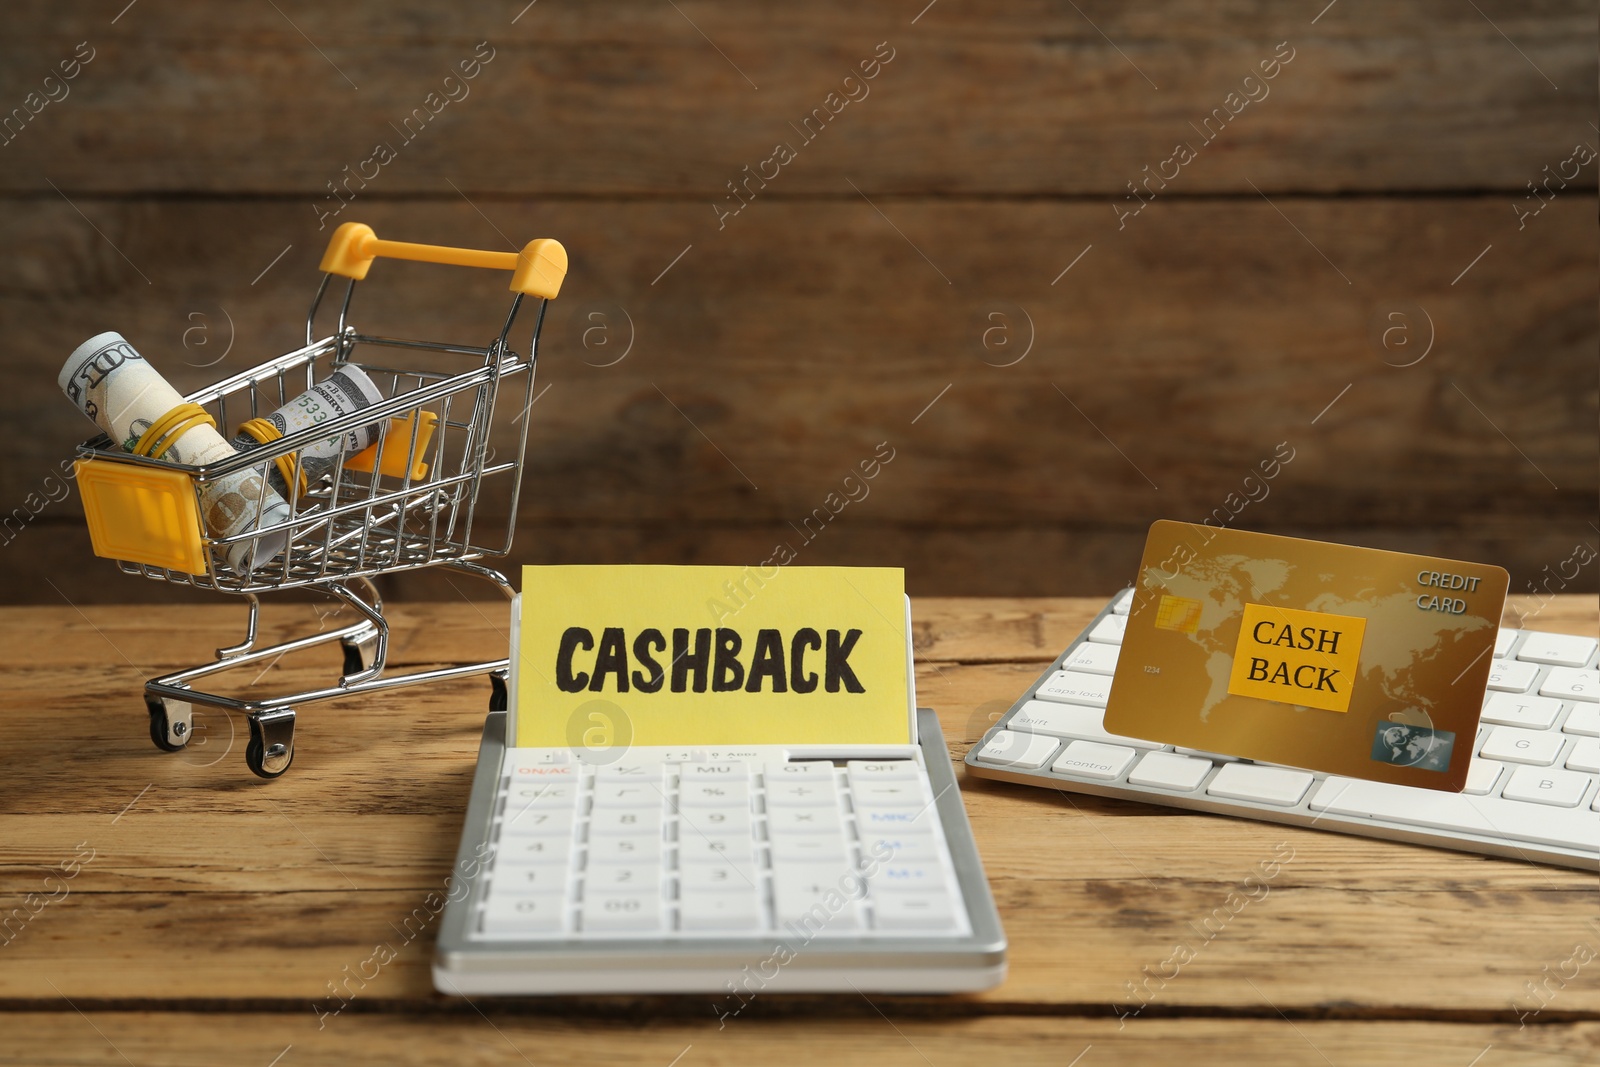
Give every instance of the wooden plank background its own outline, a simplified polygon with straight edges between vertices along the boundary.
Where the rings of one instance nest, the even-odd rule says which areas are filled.
[[[0,116],[55,93],[0,149],[0,318],[10,355],[0,363],[0,423],[9,427],[0,491],[0,598],[54,603],[173,598],[90,557],[78,503],[52,475],[89,429],[52,384],[64,355],[93,331],[118,328],[185,389],[293,347],[331,224],[357,218],[394,237],[500,248],[548,234],[567,243],[573,268],[546,330],[513,562],[758,562],[787,540],[805,563],[904,564],[915,593],[1103,593],[1126,583],[1150,520],[1211,515],[1283,441],[1295,458],[1233,525],[1499,562],[1522,591],[1600,535],[1596,528],[1597,170],[1574,147],[1598,148],[1594,12],[1580,3],[1275,4],[970,2],[764,6],[712,3],[408,3],[201,7],[13,4],[0,45]],[[499,285],[475,273],[383,263],[361,293],[358,322],[375,330],[479,340],[499,322]],[[1135,217],[1127,189],[1186,140],[1274,55],[1293,57]],[[793,531],[883,441],[896,457],[811,545]],[[732,218],[726,185],[769,157],[777,140],[796,144],[797,155]],[[396,127],[474,55],[487,62],[409,142]],[[344,206],[328,192],[382,142],[396,153]],[[862,91],[808,144],[792,129],[833,92]],[[435,576],[397,578],[398,596],[458,596]],[[865,85],[843,80],[873,55],[892,56]],[[76,53],[92,56],[69,82],[43,80]],[[1567,590],[1600,588],[1591,566]]]

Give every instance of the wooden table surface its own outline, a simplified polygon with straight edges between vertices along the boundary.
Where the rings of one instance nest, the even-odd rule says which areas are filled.
[[[969,1062],[1127,1064],[1589,1064],[1600,1061],[1600,901],[1594,874],[962,778],[963,795],[1010,941],[1010,978],[988,994],[954,997],[764,996],[720,1026],[710,996],[474,1000],[438,996],[429,979],[433,931],[405,941],[397,924],[446,880],[459,832],[489,688],[483,680],[401,691],[386,702],[334,701],[302,712],[293,770],[270,784],[245,770],[243,724],[210,712],[187,752],[164,755],[149,743],[139,685],[147,676],[199,661],[242,629],[240,606],[1,608],[0,918],[13,917],[0,932],[0,1062],[38,1064],[615,1063],[656,1067],[757,1063],[913,1065]],[[1093,615],[1097,599],[922,599],[914,603],[919,701],[938,710],[954,761]],[[402,665],[489,656],[505,646],[503,604],[398,605],[393,660]],[[1173,975],[1172,952],[1266,860],[1283,863],[1252,901]],[[324,647],[286,659],[240,686],[308,689],[337,670],[337,654]],[[1518,602],[1535,628],[1596,633],[1594,597]],[[339,1015],[318,1016],[331,987],[383,942],[398,953]],[[267,606],[263,638],[337,626],[308,605]]]

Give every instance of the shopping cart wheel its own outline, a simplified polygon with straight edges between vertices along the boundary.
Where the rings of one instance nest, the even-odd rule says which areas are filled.
[[[145,700],[149,715],[150,736],[157,747],[168,752],[181,751],[188,745],[192,731],[192,706],[189,702],[170,700],[160,697],[147,696]]]
[[[490,672],[490,679],[492,689],[488,708],[491,712],[508,710],[508,690],[506,674],[499,671]]]
[[[294,754],[294,734],[295,713],[292,709],[283,708],[254,714],[249,717],[250,737],[246,750],[246,762],[250,770],[259,777],[273,779],[285,773],[292,763]]]
[[[376,656],[377,635],[374,631],[371,635],[359,638],[342,638],[340,642],[344,656],[343,674],[347,677],[368,669],[374,664]]]

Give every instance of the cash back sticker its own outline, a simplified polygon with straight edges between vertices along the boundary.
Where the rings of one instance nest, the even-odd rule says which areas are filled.
[[[724,746],[766,744],[909,744],[912,740],[903,570],[895,568],[791,567],[684,567],[639,565],[524,567],[517,671],[516,746],[623,751],[628,746]]]
[[[1201,750],[1391,783],[1460,791],[1467,772],[1508,581],[1506,571],[1494,566],[1161,520],[1150,530],[1104,719],[1107,731]]]

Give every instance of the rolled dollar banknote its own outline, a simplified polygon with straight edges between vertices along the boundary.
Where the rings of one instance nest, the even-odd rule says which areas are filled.
[[[380,390],[358,366],[346,365],[263,419],[275,429],[278,436],[286,436],[322,422],[368,407],[384,399]],[[381,429],[381,423],[373,423],[313,442],[298,451],[299,468],[310,485],[314,485],[325,475],[332,472],[342,458],[360,451],[376,441]],[[258,426],[247,425],[231,442],[238,451],[250,451],[264,443]],[[267,467],[269,484],[281,495],[293,498],[300,490],[290,489],[277,465]]]
[[[184,399],[118,332],[98,333],[78,347],[66,361],[57,379],[64,394],[122,448],[131,452],[141,435]],[[203,484],[201,495],[202,518],[208,532],[218,538],[244,534],[289,520],[292,511],[281,495],[263,482],[260,470],[246,470]],[[199,465],[221,461],[238,453],[212,426],[202,423],[183,431],[161,457],[176,464]],[[229,544],[225,555],[231,568],[242,573],[283,553],[288,535],[282,531]]]

